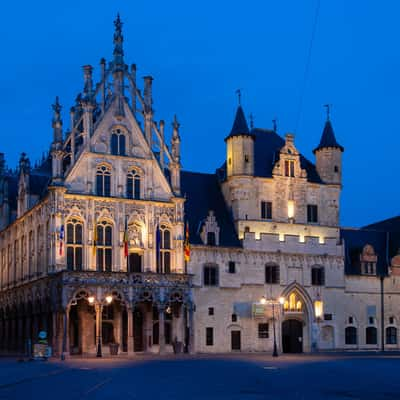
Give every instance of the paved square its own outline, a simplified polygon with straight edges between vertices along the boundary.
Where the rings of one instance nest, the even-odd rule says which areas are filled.
[[[361,355],[316,355],[282,356],[276,359],[266,355],[249,355],[240,354],[232,355],[181,357],[166,356],[162,358],[140,357],[134,360],[114,359],[73,359],[62,363],[58,361],[40,362],[17,362],[13,360],[0,360],[0,399],[24,399],[31,398],[43,400],[48,399],[66,400],[79,399],[186,399],[361,399],[381,400],[400,399],[400,381],[398,374],[400,363],[400,356]]]

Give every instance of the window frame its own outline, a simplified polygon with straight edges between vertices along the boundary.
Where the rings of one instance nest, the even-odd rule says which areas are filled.
[[[219,269],[217,265],[211,264],[207,264],[203,266],[203,286],[214,287],[218,287],[219,285]],[[211,272],[214,271],[214,273]]]
[[[378,335],[377,328],[374,326],[367,326],[365,332],[365,341],[366,345],[377,345],[378,343]]]
[[[110,143],[110,151],[111,155],[118,156],[126,156],[126,144],[127,140],[126,133],[119,128],[112,130],[111,134]]]
[[[113,227],[112,223],[106,220],[97,222],[96,227],[97,232],[96,251],[96,270],[99,272],[112,272],[113,260]],[[111,232],[110,240],[107,240],[107,230],[108,228]],[[101,263],[99,262],[101,259]]]
[[[317,223],[319,222],[318,213],[318,205],[316,204],[307,204],[307,222],[310,223]]]
[[[357,345],[358,343],[358,336],[357,327],[353,326],[347,326],[345,329],[345,345]]]
[[[141,173],[135,168],[131,168],[126,177],[126,197],[129,199],[135,199],[137,200],[142,198],[141,194],[142,178]]]
[[[397,327],[393,326],[387,326],[385,330],[385,343],[388,345],[397,345]],[[391,340],[388,340],[389,339]]]
[[[111,178],[112,174],[111,171],[111,167],[105,164],[99,164],[96,169],[96,195],[99,196],[106,197],[110,197],[111,195]]]
[[[80,219],[76,218],[71,218],[66,221],[65,227],[65,234],[66,240],[65,239],[66,256],[66,265],[68,270],[72,270],[81,271],[83,268],[83,261],[84,259],[83,254],[84,244],[83,233],[84,235],[83,223]],[[70,261],[69,253],[72,253],[72,263],[68,262]],[[80,227],[80,241],[79,239],[79,235],[77,231],[78,227]],[[69,237],[72,232],[72,238]],[[72,231],[70,231],[70,227],[72,227]],[[80,263],[78,262],[80,257]]]
[[[270,201],[261,201],[261,219],[266,220],[272,220],[272,202]]]
[[[324,266],[312,266],[311,269],[311,285],[314,286],[324,286],[325,284],[325,270]]]
[[[269,263],[265,264],[265,284],[279,284],[280,282],[280,268],[279,264],[272,263]]]
[[[259,323],[258,324],[258,339],[268,339],[269,337],[269,326],[268,322],[261,322]]]
[[[206,327],[206,346],[213,346],[214,344],[214,328],[212,327]]]

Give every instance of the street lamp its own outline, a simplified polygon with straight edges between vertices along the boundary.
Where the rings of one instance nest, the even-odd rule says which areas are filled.
[[[285,300],[284,297],[279,297],[279,299],[277,300],[272,298],[268,299],[267,300],[264,296],[260,299],[260,303],[264,305],[267,304],[272,305],[272,310],[273,330],[273,342],[274,340],[273,347],[273,352],[272,356],[274,357],[278,357],[278,352],[277,347],[276,336],[275,315],[275,305],[283,305]]]
[[[89,296],[87,300],[90,305],[94,305],[95,306],[96,314],[96,322],[97,348],[96,357],[102,357],[102,342],[101,331],[102,327],[101,320],[101,314],[103,305],[109,305],[112,303],[113,297],[112,295],[107,295],[104,299],[104,300],[100,302],[96,302],[96,300],[94,296]]]

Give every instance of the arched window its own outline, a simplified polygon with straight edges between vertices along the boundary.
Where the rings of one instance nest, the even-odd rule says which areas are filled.
[[[160,251],[159,258],[157,261],[157,269],[159,273],[171,273],[171,233],[168,227],[162,224],[159,229],[159,241],[160,241],[159,245]]]
[[[321,286],[325,284],[325,278],[324,267],[320,266],[313,266],[311,270],[311,284],[317,286]]]
[[[356,345],[357,343],[357,328],[353,326],[349,326],[345,328],[345,344],[350,345]]]
[[[111,180],[111,172],[109,167],[105,165],[100,165],[97,167],[96,178],[96,191],[97,195],[102,196],[110,196]]]
[[[284,311],[287,312],[296,312],[301,313],[302,311],[302,303],[301,301],[294,292],[289,295],[289,300],[286,300],[284,303]]]
[[[114,155],[118,155],[125,156],[126,154],[126,150],[125,152],[126,146],[126,139],[125,134],[119,129],[117,129],[112,132],[111,139],[111,154]]]
[[[278,284],[280,281],[280,270],[279,265],[275,264],[266,264],[265,267],[265,283],[272,284]]]
[[[397,328],[392,326],[391,326],[386,328],[386,344],[397,344]]]
[[[82,270],[83,254],[83,225],[78,219],[72,219],[67,222],[66,227],[66,245],[67,265],[68,270]]]
[[[134,169],[132,169],[128,174],[127,176],[126,191],[127,198],[132,199],[140,199],[141,195],[140,196],[141,190],[141,178],[139,173]]]
[[[366,328],[366,344],[375,345],[377,344],[377,329],[378,328],[369,326],[369,327]]]
[[[112,228],[111,224],[105,221],[97,223],[97,236],[96,240],[97,258],[97,271],[105,271],[109,272],[112,271]]]

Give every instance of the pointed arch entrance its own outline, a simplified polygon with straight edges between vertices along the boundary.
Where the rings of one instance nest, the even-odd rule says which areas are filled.
[[[312,312],[312,301],[309,295],[303,287],[295,282],[286,288],[282,294],[285,299],[283,307],[283,314],[281,328],[282,351],[285,353],[298,353],[310,351],[311,326]]]

